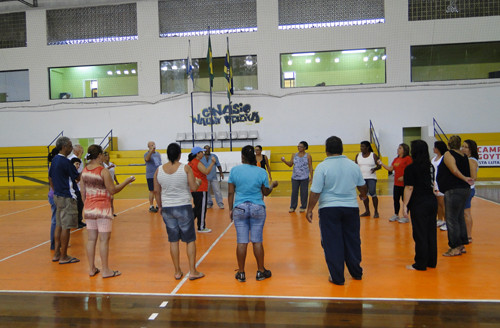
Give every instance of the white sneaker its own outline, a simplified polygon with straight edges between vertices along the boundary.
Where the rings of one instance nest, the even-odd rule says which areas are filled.
[[[408,223],[409,221],[409,219],[405,217],[402,217],[398,219],[398,222],[401,223]]]
[[[219,207],[220,209],[224,209],[224,204],[220,204]]]
[[[443,226],[446,222],[443,220],[437,220],[436,226],[439,227]]]
[[[201,233],[209,233],[213,230],[206,228],[202,229],[199,229],[198,232]]]
[[[393,216],[389,218],[389,220],[390,222],[399,221],[399,216],[397,215],[393,215]]]
[[[445,222],[440,228],[441,231],[447,231],[447,226]]]
[[[213,205],[212,204],[208,204],[207,207],[207,209],[209,209],[213,207]]]

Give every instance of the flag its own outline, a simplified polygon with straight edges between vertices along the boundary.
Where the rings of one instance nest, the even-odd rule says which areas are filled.
[[[186,69],[186,73],[187,75],[192,81],[194,84],[193,68],[191,56],[191,49],[190,40],[189,42],[188,53]]]
[[[229,45],[227,45],[227,51],[225,61],[224,74],[227,81],[227,96],[229,100],[234,93],[233,86],[233,76],[231,64],[230,59]]]
[[[211,43],[210,35],[209,33],[208,45],[207,56],[208,72],[210,83],[210,87],[214,87],[213,86],[214,73],[213,66],[212,50]]]

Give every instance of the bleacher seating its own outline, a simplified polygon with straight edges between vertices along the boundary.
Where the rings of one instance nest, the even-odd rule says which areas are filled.
[[[231,131],[231,139],[234,141],[243,141],[248,140],[252,141],[252,145],[254,145],[254,141],[258,139],[259,135],[257,130],[249,130],[251,131],[243,130],[238,131]],[[224,142],[230,140],[228,131],[219,131],[214,133],[214,141],[219,141],[222,149],[224,146]],[[188,132],[184,133],[182,132],[178,132],[176,137],[176,141],[182,146],[182,142],[192,142],[192,132]],[[205,142],[211,140],[211,132],[209,131],[207,132],[195,132],[194,141],[197,142]]]

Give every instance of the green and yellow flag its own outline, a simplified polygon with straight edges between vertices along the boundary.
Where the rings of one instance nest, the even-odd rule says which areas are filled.
[[[210,83],[210,87],[214,87],[213,86],[214,73],[213,66],[212,50],[211,43],[210,35],[209,33],[208,45],[207,56],[208,72]]]
[[[227,96],[229,100],[234,93],[233,88],[233,76],[231,64],[230,59],[229,45],[228,44],[227,49],[226,57],[225,59],[224,74],[227,81]]]

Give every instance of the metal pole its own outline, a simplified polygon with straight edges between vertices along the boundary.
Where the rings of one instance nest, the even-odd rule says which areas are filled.
[[[195,143],[194,138],[194,117],[193,100],[193,92],[191,92],[191,114],[192,134],[192,146],[193,148]]]

